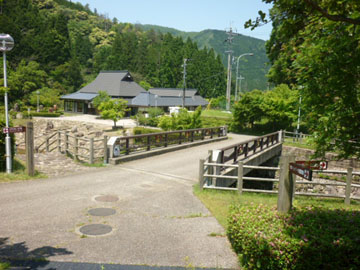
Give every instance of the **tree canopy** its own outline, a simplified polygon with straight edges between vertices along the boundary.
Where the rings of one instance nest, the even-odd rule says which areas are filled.
[[[307,112],[304,116],[308,129],[316,134],[317,154],[324,155],[325,151],[334,150],[340,151],[342,157],[346,157],[354,155],[360,157],[360,65],[360,2],[355,0],[262,0],[273,5],[268,18],[263,14],[255,21],[250,20],[245,25],[249,27],[256,27],[265,22],[272,21],[273,27],[270,39],[266,44],[268,56],[272,64],[269,74],[269,80],[276,84],[285,83],[303,89],[299,92],[303,97],[305,107]]]

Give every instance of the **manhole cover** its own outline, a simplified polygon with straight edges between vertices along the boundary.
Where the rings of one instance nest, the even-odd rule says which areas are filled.
[[[97,201],[104,202],[115,202],[119,200],[120,199],[116,196],[112,195],[100,195],[102,196],[98,196],[94,199]]]
[[[111,232],[112,231],[112,227],[108,225],[100,224],[93,224],[89,225],[86,225],[81,227],[79,230],[82,234],[96,236],[107,234]]]
[[[96,209],[91,209],[87,212],[91,215],[94,216],[108,216],[113,215],[117,212],[116,211],[115,209],[107,208],[94,208]]]

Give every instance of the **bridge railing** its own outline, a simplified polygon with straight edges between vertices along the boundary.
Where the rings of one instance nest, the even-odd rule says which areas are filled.
[[[158,148],[167,147],[171,145],[180,145],[184,143],[189,143],[197,141],[204,140],[212,139],[216,137],[222,137],[226,136],[226,127],[212,127],[210,128],[203,128],[183,130],[164,132],[144,134],[129,136],[121,137],[119,138],[121,151],[120,155],[129,155],[133,153],[138,152],[149,151]]]
[[[220,163],[225,163],[231,160],[235,163],[237,162],[239,157],[247,158],[269,147],[282,141],[282,131],[271,133],[263,136],[252,139],[247,140],[240,143],[231,145],[220,149],[220,157],[221,155]]]

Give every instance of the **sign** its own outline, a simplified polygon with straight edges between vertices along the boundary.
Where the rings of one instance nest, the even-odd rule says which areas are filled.
[[[24,132],[26,131],[26,127],[22,126],[18,126],[20,127],[13,127],[3,128],[3,133],[7,134],[8,133],[19,133]]]
[[[295,174],[307,180],[311,181],[312,179],[312,170],[309,168],[297,163],[291,163],[290,162],[289,167],[290,172]]]
[[[326,161],[296,161],[296,163],[308,168],[312,170],[326,170],[328,167],[328,162]]]

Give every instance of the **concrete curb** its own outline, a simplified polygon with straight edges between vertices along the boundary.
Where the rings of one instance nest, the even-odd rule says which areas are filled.
[[[115,165],[120,163],[139,159],[149,157],[166,153],[174,151],[191,147],[209,143],[215,142],[228,139],[228,138],[229,137],[225,136],[224,137],[220,137],[208,140],[204,140],[190,143],[186,143],[179,145],[166,147],[166,148],[155,149],[155,150],[137,153],[124,156],[116,158],[110,158],[109,160],[109,164]]]

